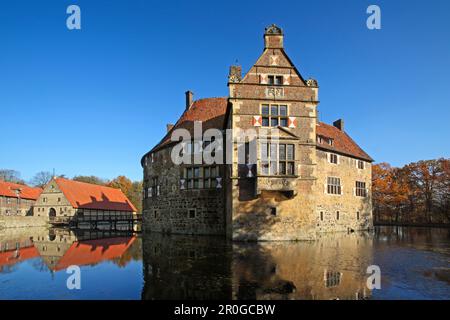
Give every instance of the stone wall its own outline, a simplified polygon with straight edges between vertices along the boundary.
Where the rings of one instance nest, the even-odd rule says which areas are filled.
[[[373,227],[372,218],[371,177],[371,163],[365,162],[365,169],[358,169],[356,159],[338,154],[338,164],[329,163],[329,152],[321,150],[317,150],[317,182],[315,191],[316,197],[316,208],[314,218],[318,232],[324,232],[347,231],[348,229],[359,230]],[[341,179],[342,195],[327,194],[327,177],[337,177]],[[355,185],[356,181],[361,181],[366,183],[367,193],[367,197],[360,197],[355,195]],[[339,219],[337,219],[337,212],[339,212]],[[323,220],[321,220],[321,213],[322,211]]]
[[[33,215],[40,217],[47,217],[48,220],[50,210],[53,209],[56,211],[56,216],[60,217],[65,216],[75,216],[76,211],[60,189],[59,188],[55,180],[52,180],[45,188],[37,200],[33,209]]]
[[[158,187],[158,194],[143,199],[143,230],[170,233],[197,234],[226,234],[228,238],[236,240],[312,240],[317,238],[317,233],[366,229],[372,226],[371,183],[371,163],[365,162],[365,169],[358,169],[356,159],[340,155],[341,162],[336,165],[327,162],[327,153],[317,149],[316,140],[318,93],[318,83],[313,79],[304,80],[283,50],[283,33],[265,34],[265,48],[262,54],[243,78],[240,73],[240,67],[232,67],[229,77],[229,93],[226,126],[235,135],[241,130],[253,130],[256,136],[248,136],[238,142],[234,136],[232,150],[226,149],[226,159],[232,162],[220,167],[220,175],[223,179],[223,188],[215,190],[185,190],[179,186],[184,174],[184,166],[173,165],[170,156],[171,148],[167,147],[147,156],[144,166],[144,189]],[[277,129],[275,144],[294,145],[293,173],[268,173],[262,170],[264,162],[261,151],[262,143],[273,142],[261,138],[263,132],[265,138],[273,139],[271,128]],[[278,124],[262,125],[268,116],[263,114],[263,105],[282,105],[287,114],[280,117]],[[326,193],[327,176],[340,177],[343,188],[343,195],[330,195]],[[237,160],[245,158],[244,142],[256,147],[256,163],[249,167]],[[354,194],[355,181],[366,182],[368,197],[359,197]],[[152,184],[155,178],[158,186]]]
[[[22,216],[0,216],[0,229],[5,228],[23,228],[34,227],[47,226],[48,224],[48,218],[44,217]]]
[[[251,129],[259,132],[256,144],[257,150],[256,177],[250,178],[242,177],[239,173],[239,147],[235,140],[233,151],[233,162],[229,169],[228,189],[231,194],[227,209],[227,216],[232,226],[228,229],[228,236],[236,240],[310,240],[315,238],[315,231],[313,218],[315,209],[314,189],[316,164],[315,154],[317,87],[307,86],[280,46],[279,36],[266,36],[266,48],[255,64],[240,82],[229,82],[229,94],[232,107],[229,128],[247,130]],[[287,106],[287,116],[290,124],[277,131],[279,143],[291,144],[295,146],[294,154],[295,166],[293,175],[282,177],[271,174],[267,176],[262,170],[261,145],[261,132],[267,130],[258,119],[262,117],[262,104]],[[268,85],[268,75],[276,75],[283,78],[282,85]],[[271,42],[272,37],[278,38]],[[274,132],[268,132],[272,136]]]
[[[184,166],[173,165],[170,156],[171,148],[165,148],[153,154],[153,162],[149,161],[144,169],[144,189],[148,189],[151,185],[153,177],[158,179],[159,195],[149,196],[143,200],[143,230],[167,233],[184,234],[225,235],[224,198],[224,193],[223,188],[211,189],[181,189],[180,181],[183,175]],[[218,172],[223,172],[221,167]]]
[[[4,216],[14,215],[23,216],[32,215],[32,209],[35,202],[34,200],[11,197],[0,196],[0,215],[6,215]]]

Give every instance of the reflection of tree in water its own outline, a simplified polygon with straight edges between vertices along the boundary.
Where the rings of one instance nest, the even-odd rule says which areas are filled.
[[[42,259],[38,258],[37,259],[33,259],[31,262],[31,266],[36,270],[40,272],[45,272],[49,271],[48,267]]]
[[[18,266],[16,265],[3,265],[5,266],[0,266],[0,273],[4,274],[11,273],[12,273],[18,270]]]
[[[113,262],[117,265],[121,267],[125,267],[126,265],[132,261],[141,261],[142,259],[142,240],[139,236],[138,238],[136,238],[132,245],[127,249],[123,255],[113,260]]]

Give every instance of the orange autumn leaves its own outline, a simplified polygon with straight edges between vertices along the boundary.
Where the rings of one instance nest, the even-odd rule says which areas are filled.
[[[450,159],[445,159],[441,158],[436,160],[425,160],[409,164],[401,168],[392,167],[386,163],[377,164],[372,166],[372,186],[374,210],[374,217],[376,221],[402,223],[448,223],[450,219]]]

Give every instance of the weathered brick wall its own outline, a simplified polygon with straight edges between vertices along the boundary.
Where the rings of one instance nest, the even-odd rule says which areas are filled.
[[[152,178],[157,177],[160,188],[160,195],[143,199],[143,230],[167,233],[217,235],[225,235],[224,196],[223,188],[215,189],[181,190],[180,183],[184,166],[174,165],[170,157],[171,148],[166,148],[159,151],[154,154],[154,162],[148,161],[147,166],[144,170],[144,189],[150,186]],[[195,217],[189,217],[189,210],[195,210]],[[223,173],[223,167],[219,171]]]
[[[220,168],[223,179],[223,188],[219,190],[181,190],[180,183],[184,166],[175,166],[170,159],[170,147],[154,153],[154,161],[148,161],[144,168],[144,188],[148,187],[152,178],[157,177],[160,182],[160,195],[144,200],[144,230],[177,233],[208,234],[222,234],[226,232],[227,237],[237,240],[309,240],[317,238],[317,232],[344,231],[351,229],[364,229],[372,225],[371,201],[371,168],[368,162],[364,170],[357,169],[355,159],[343,157],[341,163],[335,168],[324,160],[323,152],[316,150],[316,138],[318,91],[317,83],[314,79],[304,80],[283,50],[283,35],[275,29],[275,34],[265,34],[265,50],[243,79],[240,74],[240,67],[232,66],[229,81],[229,108],[227,127],[236,135],[240,129],[245,130],[252,129],[257,133],[256,144],[257,164],[252,170],[253,177],[246,177],[247,166],[237,162],[242,151],[242,144],[234,139],[231,154],[226,157],[232,162]],[[259,122],[262,118],[261,104],[287,105],[289,124],[279,131],[279,143],[295,144],[294,174],[287,176],[269,176],[261,171],[261,131],[266,130]],[[324,193],[324,183],[328,175],[341,177],[344,188],[343,196],[331,196]],[[369,196],[365,198],[355,197],[352,192],[356,180],[366,182]],[[269,84],[269,76],[282,79],[281,83]],[[190,219],[188,209],[195,209],[198,214]],[[336,212],[340,211],[340,219],[332,219]],[[355,218],[359,211],[360,219]],[[319,218],[322,211],[324,219]],[[245,141],[252,141],[251,137]]]
[[[349,228],[355,230],[366,229],[372,226],[371,169],[371,163],[365,162],[365,169],[358,169],[356,159],[345,156],[339,155],[339,164],[329,164],[327,152],[321,150],[317,150],[317,168],[316,203],[316,208],[314,217],[318,232],[324,232],[347,231]],[[341,179],[342,191],[342,195],[328,195],[326,189],[327,177],[337,177]],[[360,181],[365,182],[368,193],[367,197],[359,197],[355,195],[355,181]],[[320,218],[320,212],[323,212],[323,222]],[[359,221],[357,218],[357,211],[360,215]],[[339,221],[337,218],[337,211],[339,211]]]
[[[33,215],[39,217],[46,217],[48,220],[50,208],[54,208],[56,212],[56,216],[71,216],[75,215],[76,211],[72,206],[63,193],[59,188],[55,180],[52,180],[45,188],[37,200],[33,209]]]
[[[36,201],[28,199],[19,199],[11,197],[0,196],[0,215],[14,215],[23,216],[32,215],[32,207]]]
[[[241,82],[229,84],[230,100],[232,104],[230,129],[253,129],[259,132],[265,129],[255,125],[254,116],[261,116],[261,104],[282,104],[288,106],[288,116],[295,119],[295,125],[285,129],[285,132],[280,132],[280,143],[295,144],[295,175],[288,177],[265,177],[261,170],[260,140],[257,144],[258,149],[257,178],[244,178],[238,175],[238,146],[235,141],[233,152],[233,164],[229,167],[230,177],[227,188],[231,193],[230,206],[227,210],[227,216],[232,225],[228,230],[228,236],[236,240],[309,240],[315,238],[315,231],[313,218],[315,209],[314,195],[315,163],[315,152],[317,88],[308,86],[303,81],[283,51],[278,47],[283,43],[277,36],[272,40],[270,36],[266,40],[266,49]],[[278,75],[283,77],[283,85],[271,86],[267,84],[267,75]],[[272,90],[277,90],[275,96]],[[286,189],[283,185],[290,185]],[[295,196],[289,195],[290,191]]]

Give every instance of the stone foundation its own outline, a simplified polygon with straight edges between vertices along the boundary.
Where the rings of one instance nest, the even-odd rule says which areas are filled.
[[[48,218],[46,217],[23,216],[22,216],[0,216],[0,229],[15,228],[41,227],[49,226],[48,225]]]

